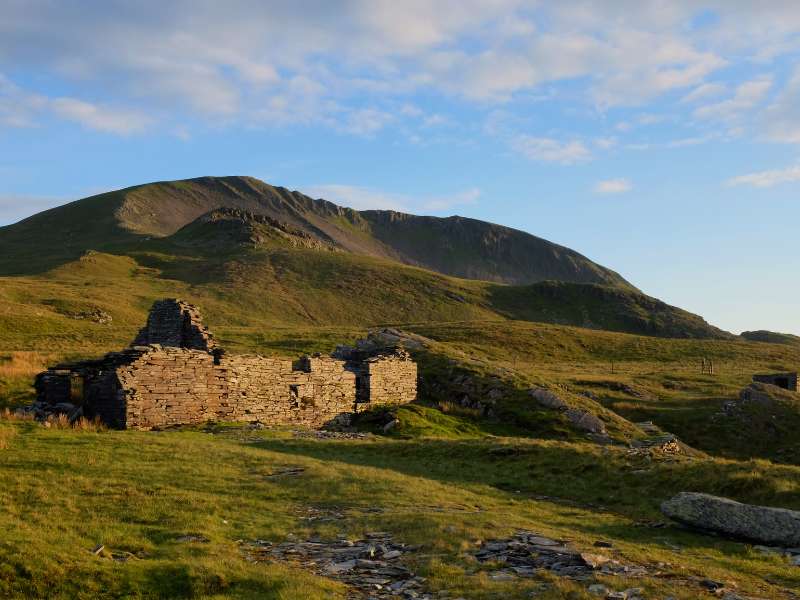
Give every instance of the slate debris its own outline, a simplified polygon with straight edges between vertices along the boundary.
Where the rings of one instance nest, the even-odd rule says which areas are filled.
[[[388,532],[371,532],[365,534],[362,540],[348,540],[344,535],[333,541],[323,541],[315,537],[302,542],[291,539],[277,544],[264,540],[242,542],[241,549],[246,559],[251,562],[288,562],[297,564],[319,575],[340,581],[348,585],[357,598],[383,599],[412,598],[420,600],[431,600],[435,597],[425,590],[426,579],[418,576],[402,564],[402,557],[418,548],[394,541]]]
[[[482,563],[499,563],[505,565],[502,569],[493,573],[494,576],[506,575],[512,577],[532,577],[537,570],[545,569],[557,575],[579,580],[590,579],[595,573],[607,575],[622,575],[629,577],[648,575],[648,571],[645,567],[623,564],[619,561],[598,553],[582,553],[572,548],[564,541],[554,540],[530,531],[520,531],[510,538],[502,540],[492,540],[485,542],[475,554],[475,558]]]

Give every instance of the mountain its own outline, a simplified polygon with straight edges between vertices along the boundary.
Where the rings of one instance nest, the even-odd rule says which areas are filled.
[[[516,230],[472,219],[422,217],[387,211],[356,211],[245,177],[206,178],[149,184],[94,196],[40,213],[12,226],[0,228],[0,275],[11,300],[23,297],[32,308],[31,318],[57,307],[58,319],[73,314],[133,314],[162,295],[182,295],[210,308],[223,322],[263,326],[356,325],[513,320],[536,321],[663,337],[725,339],[733,336],[706,323],[702,318],[644,295],[614,272],[568,249]]]
[[[357,211],[268,184],[250,177],[203,177],[188,180],[147,184],[87,198],[37,214],[17,224],[0,229],[0,274],[19,274],[50,268],[67,260],[74,260],[88,250],[108,250],[135,245],[152,238],[164,238],[172,235],[204,215],[221,208],[235,209],[270,217],[327,245],[356,254],[390,259],[453,276],[512,284],[527,284],[550,279],[580,283],[615,285],[633,289],[621,276],[574,251],[518,230],[477,220],[460,217],[422,217],[389,211]]]

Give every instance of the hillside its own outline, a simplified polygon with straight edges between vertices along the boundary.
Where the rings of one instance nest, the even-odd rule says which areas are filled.
[[[203,177],[189,180],[146,184],[87,198],[40,213],[12,226],[0,228],[0,274],[30,274],[76,259],[87,250],[116,250],[135,247],[150,239],[167,237],[204,215],[220,208],[237,209],[272,218],[309,235],[321,242],[355,254],[390,259],[454,276],[514,284],[525,284],[551,279],[582,283],[598,283],[633,287],[616,273],[591,261],[574,251],[517,230],[471,219],[420,217],[387,211],[357,211],[267,184],[251,177]]]
[[[756,331],[748,331],[740,333],[742,338],[752,341],[770,343],[800,345],[800,337],[795,335],[762,330]]]

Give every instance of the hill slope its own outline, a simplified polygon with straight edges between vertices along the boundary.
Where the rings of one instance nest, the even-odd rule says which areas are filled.
[[[77,258],[87,250],[111,250],[134,247],[150,238],[168,237],[203,215],[220,208],[236,209],[270,217],[325,243],[351,253],[395,260],[454,276],[514,284],[527,284],[550,279],[581,283],[595,283],[633,288],[618,274],[569,249],[517,230],[473,219],[421,217],[388,211],[357,211],[267,184],[251,177],[204,177],[188,180],[147,184],[87,198],[37,214],[17,224],[0,229],[0,274],[23,274],[40,271]]]

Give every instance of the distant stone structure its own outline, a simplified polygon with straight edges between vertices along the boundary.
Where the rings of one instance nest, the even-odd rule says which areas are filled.
[[[130,347],[95,360],[57,365],[38,375],[36,379],[37,401],[33,409],[39,416],[57,413],[66,414],[72,419],[82,416],[100,419],[111,427],[149,429],[214,421],[240,421],[270,424],[295,424],[318,427],[348,419],[351,415],[374,405],[410,403],[417,398],[417,365],[401,346],[373,348],[369,351],[338,348],[339,358],[317,355],[302,357],[296,361],[252,355],[232,355],[219,348],[203,324],[198,308],[177,299],[168,299],[154,303],[147,322]]]
[[[770,384],[790,391],[797,392],[798,390],[798,372],[787,372],[789,373],[759,374],[753,376],[753,382],[760,383]]]

